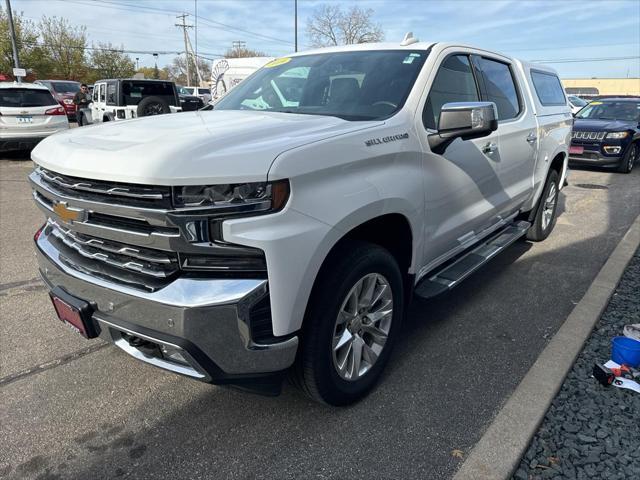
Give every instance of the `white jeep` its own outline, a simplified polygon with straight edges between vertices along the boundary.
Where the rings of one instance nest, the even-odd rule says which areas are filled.
[[[91,124],[164,114],[177,112],[181,111],[179,96],[175,84],[169,81],[134,79],[110,79],[95,82],[89,107],[80,109],[77,115],[77,121],[80,126]]]

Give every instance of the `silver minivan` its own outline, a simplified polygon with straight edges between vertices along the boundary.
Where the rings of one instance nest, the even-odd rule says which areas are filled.
[[[45,137],[62,130],[67,130],[70,126],[64,109],[54,98],[48,89],[42,85],[24,83],[2,82],[0,86],[0,151],[15,150],[24,150],[32,148]]]

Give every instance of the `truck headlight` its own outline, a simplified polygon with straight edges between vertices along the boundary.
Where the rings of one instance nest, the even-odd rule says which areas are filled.
[[[273,182],[259,182],[239,184],[229,184],[194,186],[182,186],[173,188],[173,201],[176,208],[220,209],[221,212],[258,212],[277,211],[284,207],[289,197],[289,180],[280,180]]]
[[[623,131],[621,132],[613,132],[607,133],[606,138],[609,139],[622,139],[627,137],[629,133],[627,131]]]

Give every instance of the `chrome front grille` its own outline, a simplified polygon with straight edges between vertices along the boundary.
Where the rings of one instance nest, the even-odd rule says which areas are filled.
[[[128,205],[147,206],[154,208],[171,208],[171,187],[165,186],[152,186],[82,179],[57,173],[38,167],[36,171],[44,183],[66,194],[74,195],[80,195],[84,198],[97,201],[116,202],[125,201]]]
[[[131,246],[87,236],[61,226],[50,218],[47,223],[47,227],[51,227],[50,233],[68,247],[74,250],[82,256],[118,268],[144,274],[157,278],[166,278],[178,272],[178,260],[176,254]]]
[[[179,274],[180,264],[178,251],[188,249],[190,245],[182,239],[180,226],[170,221],[169,216],[171,199],[170,187],[154,187],[80,179],[52,172],[38,167],[30,176],[34,199],[47,218],[43,234],[59,253],[59,260],[69,268],[119,284],[123,284],[148,291],[154,291],[168,284]],[[65,218],[66,213],[71,213],[71,217]]]
[[[262,251],[250,247],[228,244],[222,240],[219,231],[221,217],[206,209],[175,209],[171,207],[171,187],[155,187],[80,179],[52,172],[38,167],[29,176],[36,204],[44,213],[47,219],[40,243],[50,245],[57,253],[55,261],[73,270],[111,282],[149,291],[161,289],[182,275],[242,276],[246,278],[266,278],[266,262]]]
[[[576,140],[591,141],[600,141],[604,139],[606,135],[606,132],[579,131],[572,131],[572,139]]]

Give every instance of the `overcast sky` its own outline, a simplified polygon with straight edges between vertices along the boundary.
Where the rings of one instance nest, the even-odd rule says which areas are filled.
[[[564,78],[579,77],[640,77],[640,0],[447,0],[348,0],[332,1],[298,0],[299,45],[301,50],[308,47],[305,26],[308,15],[322,3],[336,3],[345,8],[355,5],[375,10],[374,19],[382,26],[387,41],[400,42],[408,30],[424,41],[457,41],[494,50],[528,60],[547,60]],[[36,21],[43,15],[65,17],[74,24],[86,26],[90,42],[110,42],[130,50],[151,51],[184,51],[182,31],[173,25],[177,22],[175,16],[183,12],[191,15],[187,21],[194,25],[196,5],[198,16],[197,43],[199,54],[206,56],[223,53],[235,39],[245,41],[248,47],[263,51],[273,56],[281,56],[293,51],[294,0],[11,0],[13,9]],[[153,66],[152,54],[131,54],[138,58],[141,66]],[[608,59],[613,57],[636,57],[601,61],[551,63],[555,60]],[[169,63],[175,54],[161,54],[158,60],[159,67]],[[191,41],[196,44],[195,30],[190,29]]]

